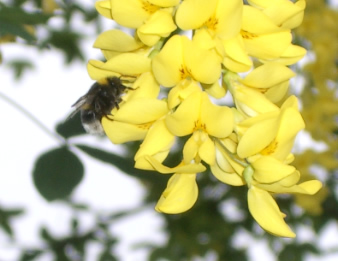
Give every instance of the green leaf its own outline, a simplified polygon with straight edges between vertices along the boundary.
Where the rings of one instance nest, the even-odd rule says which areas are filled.
[[[12,237],[13,236],[13,232],[10,223],[11,219],[16,216],[21,215],[24,211],[21,209],[13,209],[9,210],[0,208],[0,226],[8,235]]]
[[[13,6],[7,6],[1,3],[0,4],[0,22],[5,21],[9,22],[13,24],[19,24],[24,25],[22,24],[30,25],[45,24],[47,21],[51,16],[52,15],[48,15],[41,12],[34,12],[30,13],[26,11],[19,7]]]
[[[30,61],[26,60],[12,60],[8,62],[7,63],[6,65],[10,67],[14,70],[16,80],[20,79],[24,72],[29,69],[33,69],[34,67],[32,63]]]
[[[80,117],[80,113],[77,113],[77,114],[70,118],[68,118],[64,121],[56,126],[56,132],[62,136],[67,139],[71,137],[80,135],[87,134],[82,126]]]
[[[46,200],[50,201],[58,199],[64,199],[70,195],[74,189],[82,180],[84,173],[84,169],[83,165],[76,155],[71,152],[67,147],[60,147],[62,148],[53,149],[42,155],[36,161],[33,172],[33,178],[35,186],[39,192]]]
[[[99,149],[91,147],[84,145],[76,144],[75,146],[84,152],[92,157],[105,163],[111,164],[119,169],[123,172],[131,176],[143,179],[151,179],[154,181],[156,180],[157,176],[161,176],[163,175],[159,175],[157,172],[151,171],[147,171],[134,168],[134,162],[133,157],[128,157],[122,156],[115,154]],[[151,175],[149,174],[154,174],[155,172],[155,175]]]

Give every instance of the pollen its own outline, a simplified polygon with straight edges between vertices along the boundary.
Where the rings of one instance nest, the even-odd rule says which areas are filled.
[[[278,142],[276,141],[271,142],[266,148],[265,148],[261,151],[261,155],[270,155],[274,153],[278,145]]]
[[[180,74],[180,76],[181,80],[191,77],[191,74],[190,70],[183,65],[182,64],[179,70]]]
[[[156,12],[156,11],[160,9],[160,7],[152,4],[147,1],[143,1],[143,3],[142,8],[147,12],[150,14],[152,14]]]
[[[253,39],[258,37],[258,35],[248,32],[244,30],[241,30],[240,32],[241,36],[245,39],[249,39],[247,40]]]
[[[218,19],[214,17],[211,17],[205,22],[205,26],[209,29],[215,31],[217,28],[218,23]]]

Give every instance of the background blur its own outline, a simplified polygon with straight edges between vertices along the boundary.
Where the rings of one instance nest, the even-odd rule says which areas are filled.
[[[184,260],[232,260],[331,261],[338,260],[338,157],[337,153],[338,143],[338,86],[337,82],[338,46],[338,1],[308,0],[303,25],[295,31],[294,42],[308,49],[308,55],[292,69],[299,75],[293,80],[290,90],[300,98],[302,112],[307,129],[299,135],[295,148],[296,160],[294,164],[301,172],[305,180],[315,177],[324,183],[325,187],[314,196],[282,196],[277,199],[282,212],[287,213],[287,222],[298,235],[294,240],[274,237],[263,231],[255,222],[248,211],[246,200],[246,187],[230,187],[216,181],[210,174],[199,175],[199,198],[195,206],[186,213],[175,215],[158,214],[153,207],[166,186],[168,176],[133,169],[133,153],[140,144],[136,142],[120,145],[112,145],[105,137],[89,136],[83,130],[78,116],[66,121],[73,103],[88,90],[93,83],[86,71],[87,59],[102,59],[100,52],[91,47],[99,33],[117,26],[112,22],[100,17],[94,9],[94,0],[66,0],[62,1],[44,0],[7,0],[0,3],[0,222],[0,261],[29,260],[89,260],[119,260],[126,261],[161,260],[179,261]]]

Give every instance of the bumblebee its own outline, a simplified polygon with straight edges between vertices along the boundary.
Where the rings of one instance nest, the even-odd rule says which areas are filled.
[[[84,128],[88,133],[93,134],[104,134],[103,128],[101,122],[102,117],[107,117],[115,107],[119,110],[119,104],[122,100],[121,96],[126,92],[127,87],[123,85],[120,78],[116,77],[110,77],[98,81],[92,85],[88,92],[77,100],[71,107],[75,107],[75,111],[69,116],[72,117],[78,112],[82,113],[81,114],[81,121]]]

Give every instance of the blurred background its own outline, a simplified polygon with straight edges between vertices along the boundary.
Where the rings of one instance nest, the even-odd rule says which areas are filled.
[[[0,261],[31,260],[70,260],[107,261],[180,260],[213,261],[219,260],[302,261],[338,261],[338,157],[337,153],[338,143],[338,76],[337,72],[338,56],[338,1],[308,0],[303,24],[294,33],[294,42],[308,49],[308,55],[292,68],[299,75],[291,81],[290,91],[299,97],[306,128],[298,137],[295,148],[296,159],[294,164],[301,172],[304,180],[317,178],[326,185],[316,196],[278,196],[277,201],[282,211],[287,214],[287,222],[298,235],[295,239],[278,238],[268,234],[259,227],[248,212],[245,187],[231,187],[216,181],[211,174],[199,175],[198,182],[200,193],[196,205],[186,213],[175,215],[158,214],[153,208],[166,186],[167,175],[133,169],[133,154],[139,146],[139,141],[121,145],[113,145],[106,138],[88,135],[83,131],[79,117],[67,119],[72,110],[70,106],[94,84],[86,72],[87,59],[102,59],[100,51],[92,48],[95,39],[102,31],[118,27],[115,23],[98,16],[92,0],[5,0],[0,3],[0,222]],[[179,152],[171,158],[180,157]]]

